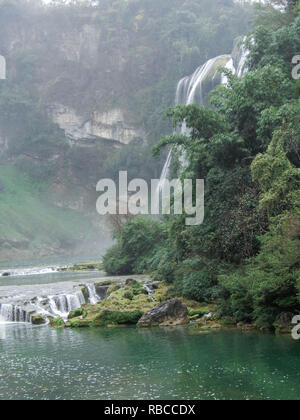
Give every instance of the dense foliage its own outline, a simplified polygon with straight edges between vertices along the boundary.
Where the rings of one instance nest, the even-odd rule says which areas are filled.
[[[250,35],[248,42],[250,53],[248,60],[248,72],[240,79],[228,72],[229,83],[228,87],[218,87],[211,97],[213,108],[207,109],[194,105],[169,109],[168,114],[176,128],[185,122],[190,131],[190,137],[175,134],[162,139],[154,148],[154,155],[165,145],[176,145],[185,151],[187,166],[181,170],[182,178],[205,179],[205,219],[203,225],[192,227],[184,225],[185,216],[172,216],[161,222],[160,228],[168,237],[153,258],[155,238],[146,270],[154,272],[154,277],[174,284],[176,293],[201,301],[217,301],[220,315],[233,317],[236,321],[255,322],[261,328],[271,327],[279,313],[299,311],[300,251],[300,203],[299,199],[300,177],[300,114],[299,83],[292,78],[292,57],[300,53],[300,17],[296,2],[289,2],[285,13],[269,8],[261,10],[265,17],[271,13],[272,17],[265,26],[258,25]],[[124,258],[128,253],[120,240],[117,245],[119,254]],[[128,233],[130,228],[131,222],[126,228]],[[144,251],[142,257],[145,262]]]

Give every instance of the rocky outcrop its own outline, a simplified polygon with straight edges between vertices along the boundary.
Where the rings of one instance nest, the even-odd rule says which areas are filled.
[[[179,299],[172,299],[158,305],[143,315],[143,317],[139,320],[138,325],[140,327],[166,326],[183,325],[188,323],[188,311],[186,306],[182,304]]]
[[[135,138],[143,138],[145,134],[142,129],[138,128],[125,117],[123,110],[117,108],[102,112],[98,111],[94,111],[89,116],[78,115],[75,109],[69,107],[61,104],[54,104],[48,107],[48,113],[53,122],[59,125],[59,127],[65,131],[65,135],[69,140],[71,145],[80,143],[83,145],[92,145],[96,140],[108,141],[127,145]]]
[[[292,320],[294,315],[293,313],[285,312],[279,315],[273,325],[277,333],[284,334],[290,334],[292,329]]]
[[[32,316],[31,321],[32,324],[35,325],[44,325],[46,322],[45,318],[41,315],[37,314],[39,315],[36,315]]]

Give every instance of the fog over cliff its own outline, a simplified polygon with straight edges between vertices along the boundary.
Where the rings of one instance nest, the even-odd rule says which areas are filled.
[[[0,259],[17,258],[48,257],[52,255],[75,255],[84,252],[88,255],[99,255],[111,241],[109,227],[96,213],[96,184],[100,178],[117,179],[119,170],[128,170],[129,178],[138,177],[147,179],[159,177],[164,157],[159,161],[151,158],[150,149],[162,135],[170,132],[171,128],[163,116],[167,108],[173,105],[176,85],[183,76],[193,73],[198,66],[214,56],[231,53],[235,38],[247,32],[252,14],[252,6],[239,4],[230,0],[198,1],[188,0],[183,4],[178,0],[150,1],[144,0],[87,2],[75,1],[71,2],[53,1],[49,4],[32,0],[0,0],[0,54],[5,57],[7,64],[7,80],[0,80],[0,186],[2,198],[0,204]]]

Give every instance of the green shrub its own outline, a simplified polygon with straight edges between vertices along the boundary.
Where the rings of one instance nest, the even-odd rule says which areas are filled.
[[[119,243],[108,249],[103,258],[103,263],[104,269],[108,274],[113,275],[124,275],[133,273],[133,269],[132,264],[129,259],[129,257],[123,254],[123,250]]]
[[[216,280],[215,269],[213,264],[208,265],[204,260],[198,257],[191,259],[185,260],[176,271],[176,278],[175,285],[179,292],[185,297],[202,302],[208,302],[212,299],[213,290],[216,284]]]
[[[156,251],[157,247],[165,238],[165,234],[163,224],[150,218],[137,217],[137,218],[127,223],[118,237],[118,243],[108,250],[103,258],[103,263],[105,271],[109,274],[116,275],[123,275],[135,273],[142,273],[148,271],[151,265],[152,259]]]

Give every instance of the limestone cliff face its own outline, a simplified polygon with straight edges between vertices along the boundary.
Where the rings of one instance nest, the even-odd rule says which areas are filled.
[[[54,104],[48,107],[48,114],[54,123],[58,123],[59,127],[65,131],[66,136],[69,140],[71,145],[78,144],[89,146],[92,142],[90,141],[103,140],[126,145],[136,138],[142,138],[146,135],[143,130],[135,125],[127,121],[124,115],[124,111],[119,108],[117,108],[102,112],[98,111],[94,111],[88,116],[79,115],[76,110],[67,106],[60,104]]]
[[[1,80],[1,95],[0,138],[0,188],[2,203],[0,210],[0,219],[6,219],[0,228],[0,260],[28,258],[39,256],[93,254],[111,244],[107,223],[96,212],[96,185],[99,179],[114,176],[115,169],[110,167],[110,161],[119,156],[118,148],[125,148],[135,139],[146,140],[146,135],[131,99],[135,96],[135,85],[130,83],[133,72],[129,64],[130,59],[126,37],[120,46],[109,47],[110,38],[106,39],[101,22],[95,25],[93,11],[73,14],[70,10],[64,13],[59,7],[25,17],[21,14],[18,19],[10,11],[5,22],[0,13],[0,54],[7,60],[7,80]],[[29,209],[28,214],[13,198],[15,185],[23,192],[23,173],[29,181],[24,197]],[[12,170],[7,182],[6,166]],[[9,205],[5,207],[4,194]],[[19,225],[15,220],[17,214]]]
[[[82,21],[75,27],[67,19],[65,26],[49,19],[37,23],[33,26],[28,25],[25,21],[17,25],[14,21],[7,29],[5,39],[1,40],[1,46],[9,63],[10,76],[17,73],[15,58],[16,52],[21,50],[36,60],[34,78],[34,86],[38,95],[39,106],[46,111],[51,120],[64,130],[67,138],[71,145],[89,146],[98,140],[111,141],[112,145],[127,145],[135,138],[145,138],[145,132],[139,125],[126,104],[109,105],[124,97],[124,67],[128,61],[122,49],[115,48],[113,53],[104,51],[101,45],[101,26],[93,24],[90,15],[86,22]]]

